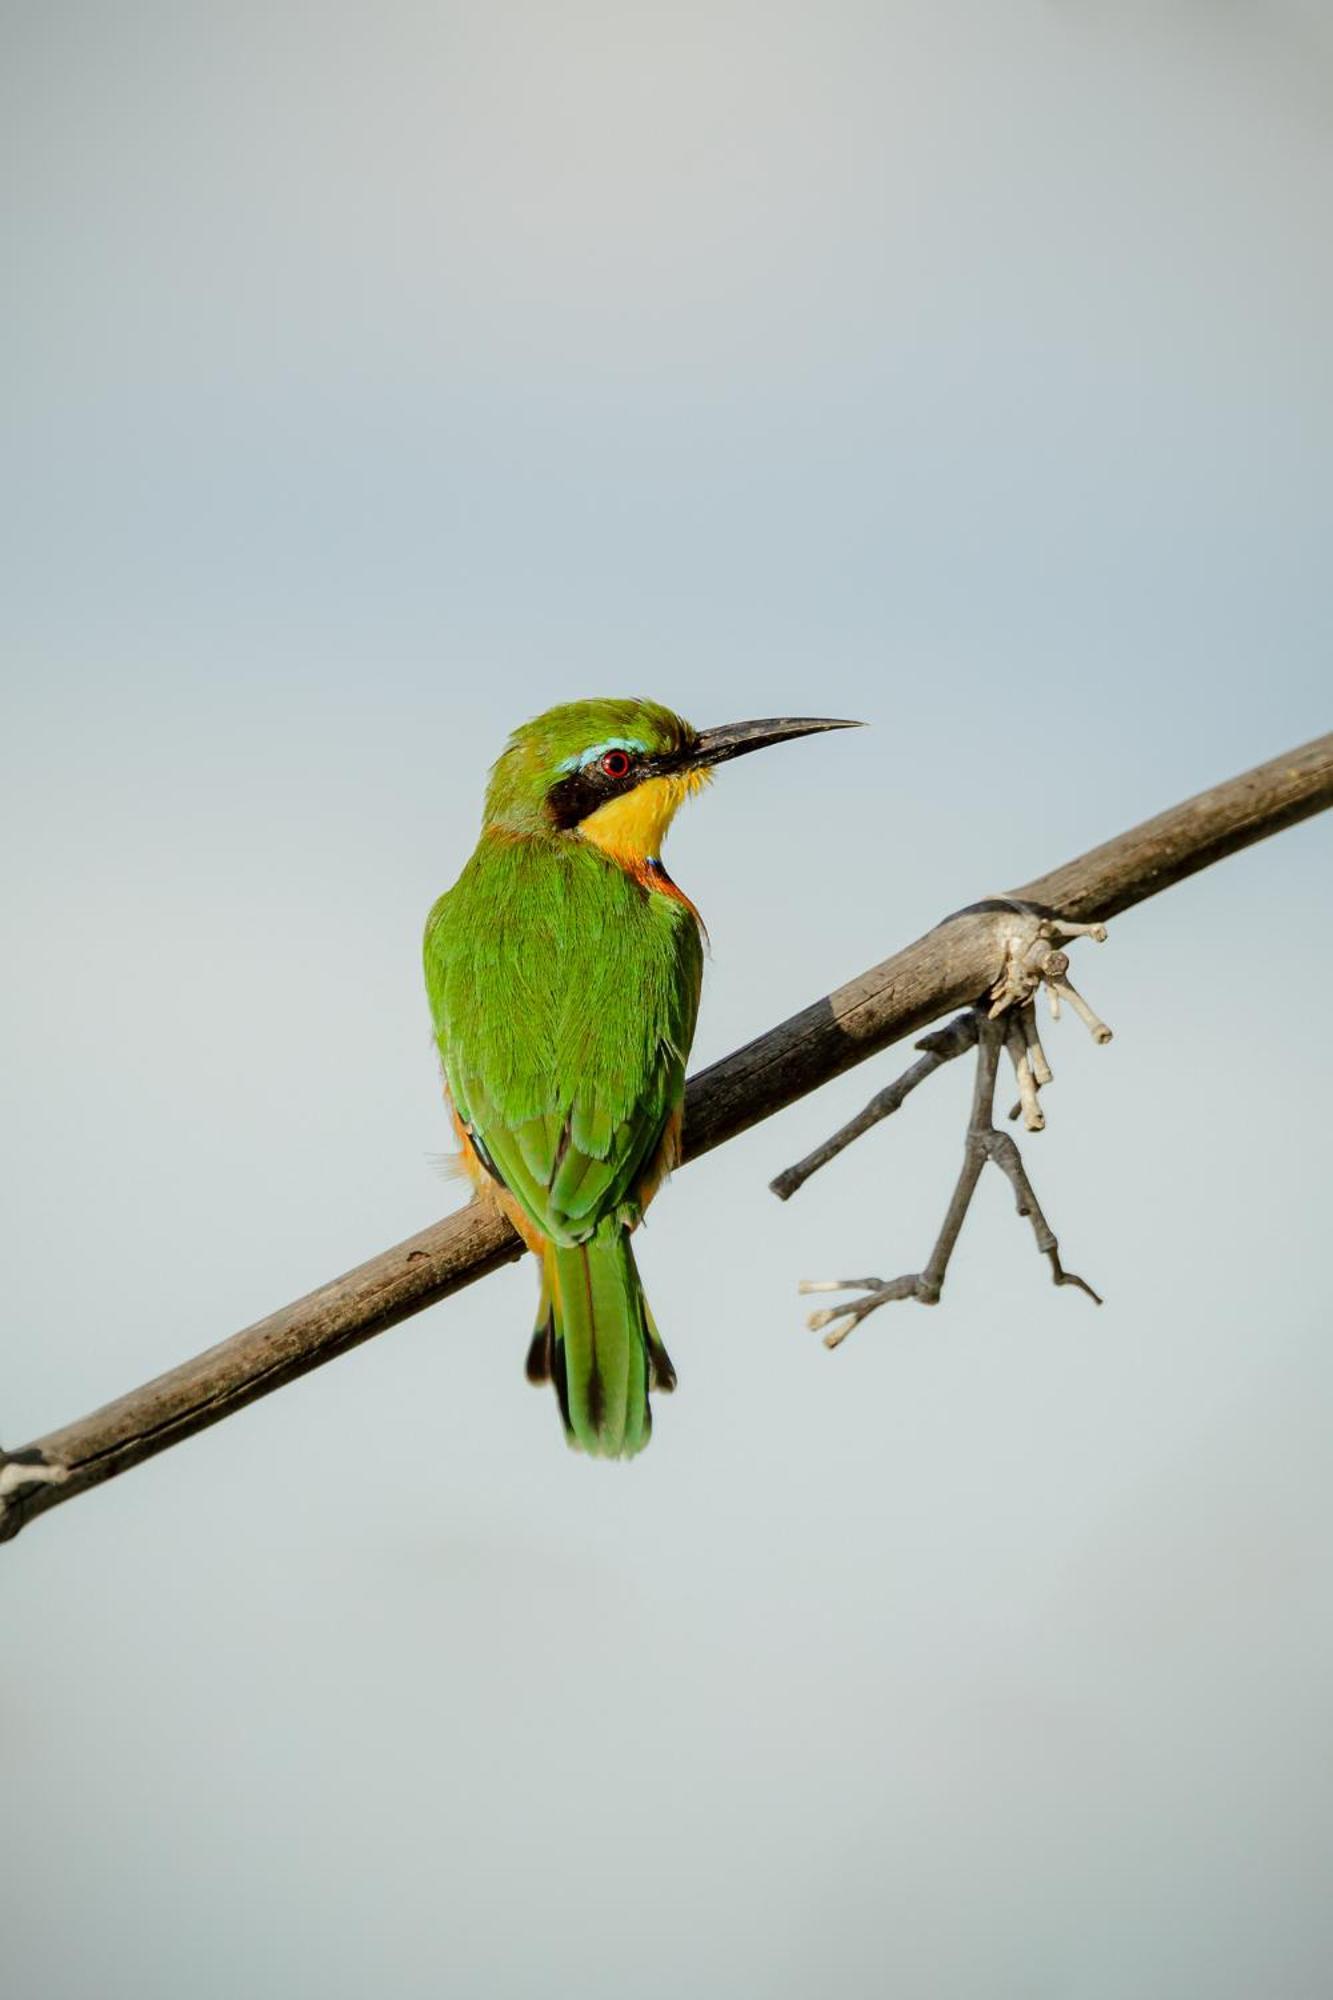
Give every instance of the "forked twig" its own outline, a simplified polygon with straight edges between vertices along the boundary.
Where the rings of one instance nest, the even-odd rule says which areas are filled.
[[[801,1293],[860,1292],[863,1297],[811,1313],[809,1327],[825,1331],[825,1346],[836,1348],[861,1321],[883,1304],[909,1298],[930,1306],[938,1302],[956,1243],[986,1162],[994,1163],[1010,1182],[1019,1215],[1029,1218],[1038,1250],[1050,1261],[1053,1283],[1077,1287],[1100,1305],[1100,1295],[1080,1276],[1062,1266],[1057,1238],[1041,1207],[1014,1139],[994,1126],[994,1101],[1001,1051],[1008,1051],[1020,1096],[1009,1117],[1023,1116],[1027,1130],[1039,1133],[1046,1124],[1037,1093],[1053,1079],[1036,1027],[1034,997],[1038,985],[1046,984],[1056,1017],[1062,996],[1070,1002],[1100,1044],[1109,1041],[1112,1033],[1068,982],[1068,957],[1055,941],[1085,934],[1105,940],[1104,926],[1068,924],[1016,902],[1011,905],[1021,921],[1007,941],[1003,968],[985,1001],[916,1045],[928,1053],[827,1141],[771,1184],[786,1199],[816,1170],[900,1104],[915,1086],[945,1061],[976,1045],[977,1066],[961,1169],[933,1249],[923,1270],[888,1279],[802,1281]]]

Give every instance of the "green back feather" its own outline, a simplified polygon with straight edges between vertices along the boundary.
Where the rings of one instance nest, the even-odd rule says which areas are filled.
[[[499,1174],[539,1230],[557,1242],[583,1241],[609,1213],[637,1221],[633,1190],[660,1144],[667,1119],[682,1100],[685,1062],[693,1035],[702,969],[702,949],[694,917],[683,905],[634,881],[595,847],[570,838],[484,836],[458,883],[435,906],[426,931],[426,978],[444,1071],[459,1117],[480,1137]]]

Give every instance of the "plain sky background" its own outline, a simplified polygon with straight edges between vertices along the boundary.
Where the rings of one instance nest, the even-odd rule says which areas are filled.
[[[472,844],[485,768],[515,721],[561,698],[644,691],[705,723],[803,710],[865,717],[874,727],[737,764],[681,819],[669,855],[714,938],[695,1063],[707,1062],[970,901],[1328,727],[1333,605],[1333,17],[1319,4],[960,0],[955,4],[10,4],[3,20],[3,813],[0,1434],[11,1445],[81,1413],[423,1225],[460,1197],[431,1164],[448,1143],[418,966],[421,920]],[[654,1212],[641,1260],[681,1381],[644,1460],[611,1468],[566,1453],[552,1399],[522,1381],[534,1279],[517,1266],[34,1527],[0,1553],[0,1957],[7,1991],[58,2000],[889,1995],[898,2000],[1312,2000],[1333,1988],[1333,1462],[1328,1241],[1332,824],[1310,822],[1121,919],[1075,974],[1117,1032],[1104,1051],[1068,1022],[1047,1037],[1058,1078],[1028,1160],[1068,1257],[1108,1303],[1054,1290],[1000,1183],[983,1185],[940,1310],[886,1309],[832,1357],[804,1330],[799,1276],[920,1264],[952,1184],[968,1087],[960,1066],[782,1209],[764,1184],[902,1066],[893,1052],[680,1175]]]

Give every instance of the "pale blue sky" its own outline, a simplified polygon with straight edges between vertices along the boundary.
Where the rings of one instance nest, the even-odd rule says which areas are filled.
[[[587,692],[650,692],[701,723],[804,710],[864,716],[872,729],[737,764],[681,821],[670,855],[714,939],[695,1060],[706,1062],[980,894],[1024,878],[1165,804],[1329,727],[1333,33],[1322,5],[1061,4],[81,6],[4,7],[4,558],[3,896],[0,1436],[12,1444],[83,1411],[422,1225],[458,1197],[429,1164],[447,1144],[417,960],[421,919],[473,840],[485,767],[517,719]],[[764,1184],[888,1078],[887,1057],[682,1174],[655,1209],[641,1261],[682,1381],[642,1462],[609,1469],[567,1455],[552,1402],[522,1382],[532,1275],[513,1269],[57,1515],[0,1552],[3,1964],[13,1988],[68,2000],[721,1994],[1020,2000],[1306,1999],[1331,1985],[1330,1289],[1326,1272],[1330,824],[1312,822],[1126,917],[1075,972],[1117,1032],[1109,1049],[1057,1028],[1049,1124],[1029,1160],[1071,1263],[1107,1293],[1103,1311],[1049,1285],[999,1186],[983,1188],[941,1309],[885,1311],[832,1358],[803,1330],[799,1276],[918,1264],[948,1196],[968,1084],[953,1072],[783,1209]]]

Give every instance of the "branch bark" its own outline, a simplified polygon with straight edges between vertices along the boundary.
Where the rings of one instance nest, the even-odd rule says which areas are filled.
[[[168,1448],[522,1255],[522,1246],[506,1221],[487,1205],[475,1202],[125,1396],[11,1453],[0,1452],[0,1539],[10,1538],[29,1520]],[[691,1079],[686,1098],[685,1159],[695,1159],[882,1049],[986,993],[1003,965],[1015,914],[1008,901],[997,898],[970,904],[903,949]],[[1333,805],[1332,732],[1169,809],[1007,895],[1043,913],[1084,922],[1104,921],[1238,850]]]

